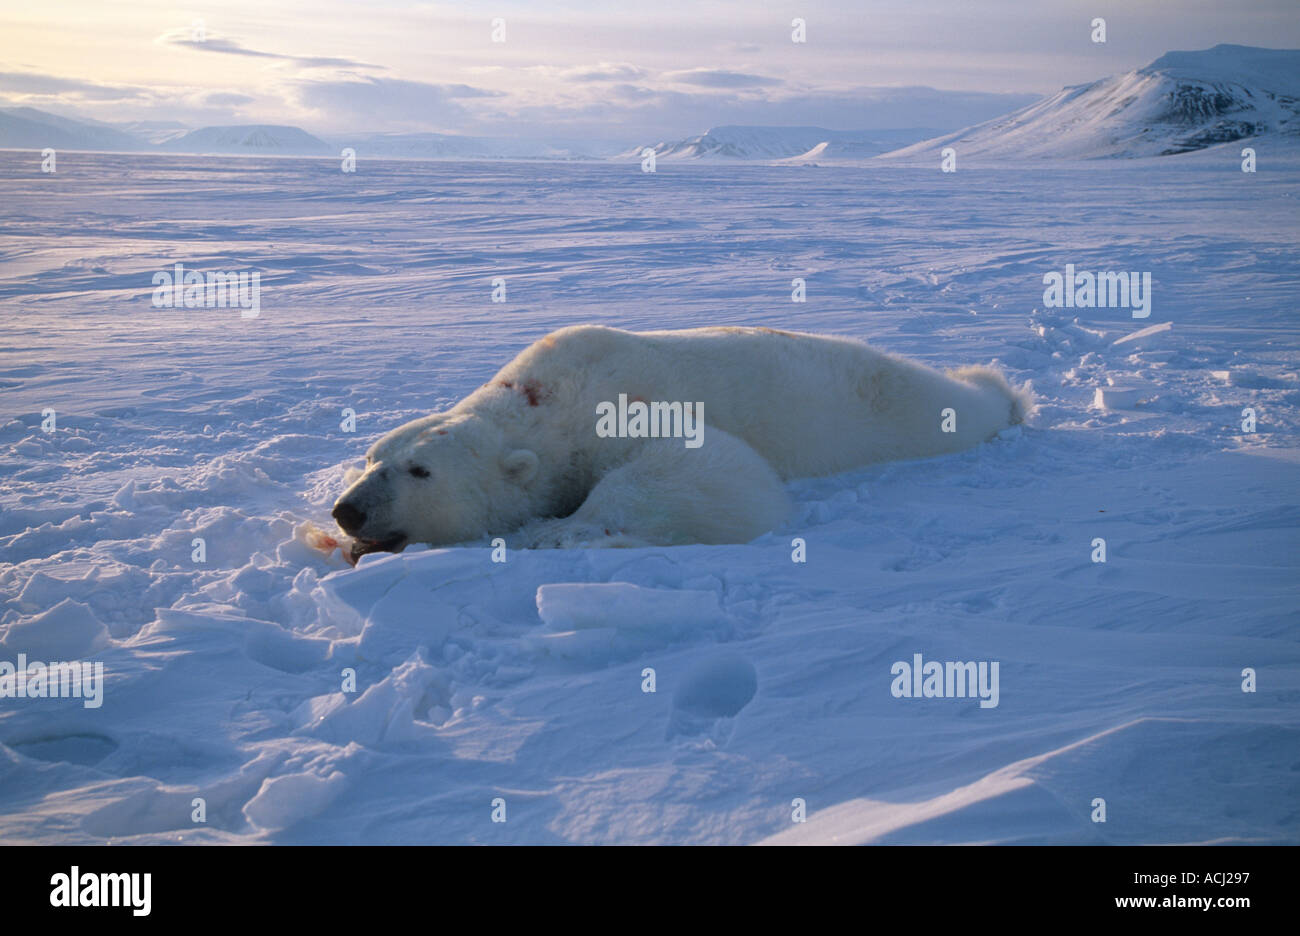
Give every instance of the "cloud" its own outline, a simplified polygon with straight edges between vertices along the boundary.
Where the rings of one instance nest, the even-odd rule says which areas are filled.
[[[0,72],[0,98],[10,105],[25,106],[77,119],[114,123],[127,122],[181,122],[187,125],[230,123],[240,119],[245,108],[267,100],[267,95],[261,97],[235,90],[176,85],[147,88],[101,84],[71,78],[27,72]],[[276,95],[275,100],[281,104],[284,95]],[[282,111],[277,116],[282,119],[286,116]],[[297,117],[293,114],[286,123]]]
[[[175,30],[160,37],[158,41],[171,45],[206,52],[267,59],[294,64],[306,68],[323,68],[327,67],[369,69],[383,69],[383,67],[345,58],[300,56],[265,51],[247,47],[232,39],[209,36],[197,39],[192,30]]]
[[[568,67],[536,64],[493,70],[483,86],[452,82],[409,80],[337,66],[319,69],[302,65],[343,60],[280,55],[249,48],[227,40],[209,38],[205,44],[224,54],[295,63],[290,69],[268,69],[235,86],[164,85],[152,88],[104,84],[25,71],[0,72],[0,91],[38,108],[60,107],[108,120],[181,119],[192,125],[246,123],[295,124],[316,134],[380,132],[438,132],[525,138],[586,138],[632,144],[688,137],[719,125],[819,126],[837,130],[920,128],[944,132],[1004,114],[1036,99],[1036,95],[938,91],[930,87],[817,86],[751,72],[741,63],[734,69],[695,67],[662,73],[624,61],[597,61]],[[202,44],[173,38],[189,50]]]
[[[785,83],[780,79],[752,74],[716,69],[700,69],[668,72],[662,77],[671,82],[708,87],[730,89],[775,86]]]
[[[73,99],[102,101],[135,99],[147,97],[151,94],[147,89],[131,86],[111,85],[28,72],[0,72],[0,91],[23,95],[48,96],[65,96]]]
[[[318,80],[307,79],[295,82],[293,88],[300,105],[326,115],[334,129],[366,130],[375,129],[423,129],[452,126],[465,122],[470,116],[460,100],[500,97],[502,93],[460,84],[436,84],[387,78],[355,77],[344,79]]]
[[[621,63],[600,63],[593,66],[586,66],[565,70],[560,73],[560,77],[572,82],[621,82],[637,80],[643,78],[647,75],[646,70],[629,64]]]
[[[211,92],[202,95],[199,102],[203,107],[236,107],[253,103],[257,100],[254,96],[235,92]]]

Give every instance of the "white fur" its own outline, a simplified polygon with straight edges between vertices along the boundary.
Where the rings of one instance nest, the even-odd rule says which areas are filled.
[[[748,328],[714,328],[636,333],[593,325],[559,330],[528,347],[489,382],[449,411],[404,424],[372,446],[366,471],[339,500],[365,513],[365,524],[353,532],[363,541],[382,542],[402,533],[407,541],[441,545],[514,532],[523,545],[550,546],[745,542],[781,524],[789,509],[782,480],[836,473],[875,462],[928,456],[964,450],[1023,420],[1033,405],[1028,389],[1013,389],[997,370],[970,366],[945,374],[849,339]],[[704,403],[703,446],[689,449],[680,438],[639,439],[601,438],[595,432],[598,403],[617,400],[621,393],[634,400]],[[944,409],[956,412],[956,432],[941,431]],[[426,478],[412,476],[410,468],[429,472]]]

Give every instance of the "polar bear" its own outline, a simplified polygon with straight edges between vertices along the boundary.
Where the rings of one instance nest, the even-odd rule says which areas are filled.
[[[832,474],[877,462],[937,455],[967,449],[1024,420],[1034,403],[1029,388],[1013,388],[998,370],[970,366],[945,373],[874,349],[857,340],[761,328],[715,327],[639,333],[587,324],[561,329],[532,344],[485,384],[448,411],[412,421],[383,436],[367,452],[365,470],[338,499],[332,515],[352,541],[348,559],[376,551],[399,551],[411,541],[439,546],[507,534],[523,547],[620,546],[746,542],[782,524],[790,508],[783,481]]]

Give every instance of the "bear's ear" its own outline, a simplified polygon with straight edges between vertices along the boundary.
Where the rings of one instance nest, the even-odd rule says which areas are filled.
[[[538,471],[539,463],[538,457],[533,451],[525,449],[516,449],[506,454],[502,460],[502,470],[508,479],[521,486],[531,481]]]

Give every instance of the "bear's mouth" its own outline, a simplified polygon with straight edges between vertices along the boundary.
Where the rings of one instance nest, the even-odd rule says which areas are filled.
[[[367,554],[377,552],[400,552],[407,543],[407,535],[399,532],[381,540],[376,540],[356,538],[344,556],[351,565],[355,566],[360,557]]]

